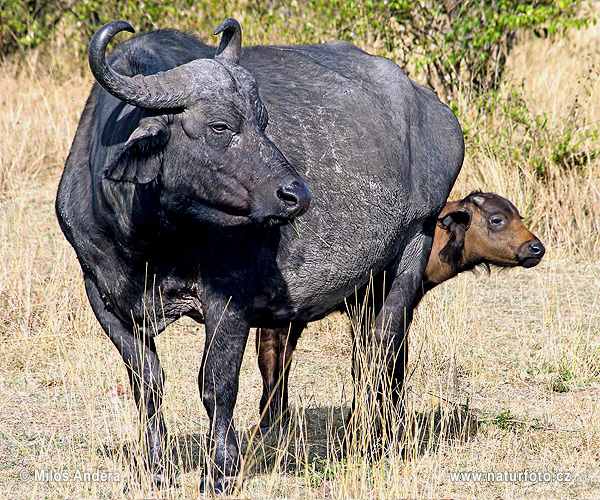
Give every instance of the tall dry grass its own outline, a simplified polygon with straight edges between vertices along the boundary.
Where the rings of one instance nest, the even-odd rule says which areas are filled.
[[[460,103],[463,125],[468,129],[467,156],[454,193],[463,195],[475,186],[502,194],[512,200],[520,209],[528,224],[543,236],[553,251],[593,259],[598,258],[600,225],[600,24],[583,31],[572,31],[567,39],[529,39],[517,46],[508,61],[508,73],[490,115],[480,115],[471,102]]]
[[[338,315],[311,325],[299,345],[292,373],[290,396],[293,425],[286,436],[252,440],[249,430],[256,421],[261,382],[251,347],[244,360],[235,421],[246,455],[246,479],[242,498],[596,498],[600,491],[599,462],[600,318],[598,159],[593,158],[579,169],[553,163],[551,137],[562,137],[567,127],[590,128],[578,149],[591,152],[600,147],[592,132],[597,127],[600,99],[598,95],[599,31],[594,26],[584,32],[572,32],[567,40],[526,40],[515,50],[500,106],[510,107],[514,88],[532,114],[548,113],[547,131],[521,129],[499,111],[483,119],[469,102],[459,104],[460,119],[469,130],[466,162],[453,195],[460,197],[476,187],[497,192],[513,200],[550,251],[539,268],[482,276],[464,275],[430,293],[420,306],[411,330],[405,459],[393,455],[372,461],[358,455],[339,460],[341,430],[353,393],[350,371],[350,324]],[[202,328],[189,320],[179,321],[158,338],[158,348],[167,377],[164,411],[181,462],[178,486],[159,493],[130,479],[131,457],[136,455],[137,417],[122,363],[88,307],[76,258],[60,232],[52,210],[56,187],[91,81],[77,72],[52,73],[32,59],[23,66],[7,63],[0,70],[0,374],[0,496],[8,498],[120,498],[125,487],[132,498],[197,498],[207,420],[199,399],[196,382],[204,340]],[[526,471],[572,472],[573,482],[454,482],[449,474],[461,471]],[[105,482],[22,480],[21,471],[50,470],[60,472],[106,470],[120,473],[118,480]],[[519,149],[530,138],[538,138],[537,146],[527,153],[541,158],[550,169],[541,179],[530,157],[504,154],[502,147]],[[371,425],[370,412],[361,412],[360,428]],[[570,113],[579,102],[575,122]]]

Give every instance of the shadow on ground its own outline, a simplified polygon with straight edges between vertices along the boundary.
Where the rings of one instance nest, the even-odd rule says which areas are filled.
[[[348,407],[335,407],[327,406],[298,410],[293,408],[290,423],[286,430],[275,429],[265,436],[257,435],[253,429],[242,430],[240,448],[245,457],[245,474],[250,476],[271,473],[275,470],[283,473],[296,474],[308,468],[312,471],[321,472],[332,463],[339,462],[345,453],[344,440],[346,433],[344,423],[349,411]],[[471,409],[464,405],[442,405],[425,412],[415,412],[409,415],[404,449],[403,456],[410,457],[434,450],[444,441],[455,440],[465,441],[475,436],[478,430],[477,417]],[[203,467],[203,458],[206,453],[206,439],[202,433],[176,435],[171,441],[178,463],[177,468],[182,472],[200,471]],[[130,442],[105,446],[100,453],[113,458],[121,458],[134,470],[139,462],[139,446]]]

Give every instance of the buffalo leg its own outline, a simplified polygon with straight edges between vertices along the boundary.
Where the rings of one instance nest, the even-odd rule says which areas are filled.
[[[233,412],[237,397],[239,382],[239,372],[249,332],[251,307],[241,308],[231,301],[222,303],[219,311],[219,301],[213,301],[205,310],[206,333],[206,341],[203,358],[198,380],[201,398],[210,420],[210,428],[207,440],[208,458],[206,465],[206,474],[201,485],[201,490],[211,493],[229,493],[234,489],[241,464],[238,441],[233,423]]]
[[[404,405],[403,388],[406,364],[408,360],[407,334],[412,319],[414,302],[419,290],[431,247],[434,227],[432,222],[422,231],[417,232],[409,241],[397,263],[388,270],[386,279],[391,280],[385,296],[376,311],[375,323],[373,328],[364,329],[362,335],[355,339],[355,343],[359,342],[362,350],[355,346],[353,360],[353,374],[355,378],[355,387],[363,384],[359,390],[362,397],[359,401],[356,392],[349,420],[350,433],[349,438],[357,438],[352,433],[360,434],[365,427],[364,422],[358,417],[357,404],[362,404],[367,411],[368,418],[374,414],[378,415],[377,423],[368,439],[368,447],[378,446],[382,428],[378,424],[386,425],[387,429],[386,435],[392,437],[392,444],[399,444],[403,435]],[[357,351],[361,351],[361,363],[358,358]],[[394,423],[399,424],[394,429]]]
[[[144,431],[143,456],[142,460],[144,468],[152,475],[152,481],[155,486],[161,486],[170,479],[173,471],[168,469],[165,459],[167,455],[167,430],[161,410],[163,394],[164,375],[161,369],[153,338],[145,334],[142,329],[138,329],[131,325],[124,324],[103,302],[96,286],[91,280],[86,278],[85,283],[88,296],[93,310],[99,322],[121,355],[127,369],[135,401],[140,414],[141,427]]]
[[[263,381],[263,392],[260,402],[260,429],[262,434],[266,434],[274,425],[279,425],[282,430],[286,428],[289,421],[288,402],[288,381],[293,352],[296,348],[297,342],[306,324],[293,322],[289,328],[278,328],[274,329],[264,328],[258,329],[256,339],[256,346],[258,354],[258,362]]]

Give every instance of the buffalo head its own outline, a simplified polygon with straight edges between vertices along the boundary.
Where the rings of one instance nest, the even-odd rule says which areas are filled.
[[[102,27],[93,37],[89,49],[90,66],[96,80],[106,91],[122,101],[143,111],[127,139],[105,165],[104,176],[111,181],[139,184],[156,183],[160,199],[160,205],[166,216],[186,216],[200,221],[229,226],[252,222],[287,221],[304,213],[309,207],[311,195],[303,181],[277,148],[265,134],[268,118],[267,112],[259,97],[256,81],[252,75],[238,64],[241,48],[241,30],[237,21],[228,18],[216,29],[215,34],[223,33],[214,59],[197,59],[171,69],[153,74],[128,76],[115,71],[107,62],[105,52],[108,42],[120,31],[135,31],[126,21],[113,21]]]
[[[460,271],[480,264],[489,264],[505,267],[521,266],[528,268],[537,265],[541,260],[545,252],[545,248],[538,238],[524,225],[516,207],[507,199],[492,193],[473,192],[461,201],[447,203],[437,225],[446,231],[447,235],[439,241],[449,241],[441,252],[441,261],[452,262]]]

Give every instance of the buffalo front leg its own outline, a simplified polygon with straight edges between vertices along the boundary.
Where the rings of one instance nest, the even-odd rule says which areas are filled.
[[[135,401],[139,411],[143,440],[141,454],[142,467],[151,477],[152,485],[160,487],[171,482],[174,474],[175,459],[167,451],[167,430],[161,410],[163,395],[164,374],[161,369],[153,338],[145,334],[143,328],[123,323],[103,302],[96,286],[90,279],[86,277],[85,284],[91,306],[99,322],[121,355],[127,369]]]
[[[238,441],[233,423],[233,412],[238,393],[240,368],[249,332],[250,316],[250,308],[240,309],[232,302],[225,302],[220,312],[214,301],[205,313],[206,329],[206,342],[202,364],[198,380],[201,398],[210,420],[210,427],[207,439],[207,454],[205,466],[205,476],[201,484],[201,491],[212,493],[232,493],[238,481],[237,476],[241,469],[241,461]]]
[[[293,352],[296,348],[297,342],[306,324],[299,322],[294,322],[287,328],[261,328],[257,330],[256,345],[258,356],[258,363],[263,381],[263,391],[260,403],[260,433],[266,435],[272,427],[278,425],[283,433],[287,428],[289,422],[288,401],[288,381]]]

